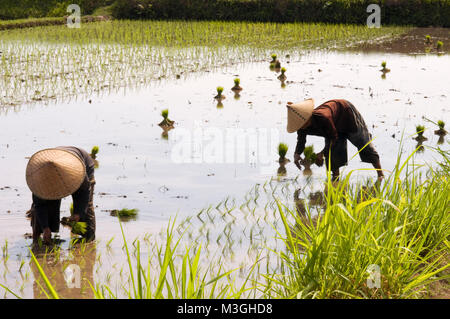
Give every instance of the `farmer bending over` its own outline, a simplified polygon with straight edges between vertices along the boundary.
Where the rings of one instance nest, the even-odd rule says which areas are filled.
[[[41,233],[46,244],[51,243],[51,232],[59,232],[60,210],[61,199],[72,194],[73,202],[73,214],[68,220],[78,222],[86,222],[86,232],[83,236],[88,241],[95,239],[95,216],[93,204],[93,194],[95,182],[94,175],[94,161],[87,152],[79,148],[68,146],[41,150],[33,155],[29,161],[26,170],[26,180],[29,187],[33,194],[32,197],[33,203],[30,211],[31,215],[31,224],[33,232],[33,243],[37,242]]]
[[[325,157],[326,164],[328,170],[329,160],[329,152],[331,151],[330,159],[332,176],[333,180],[339,180],[339,168],[347,164],[347,139],[358,148],[360,157],[363,162],[371,163],[376,170],[377,168],[378,180],[382,180],[384,176],[381,167],[378,153],[370,142],[372,138],[364,121],[361,115],[349,101],[342,99],[336,99],[328,101],[314,109],[314,99],[309,99],[302,102],[295,104],[288,102],[287,106],[288,112],[288,117],[287,131],[290,133],[297,131],[297,144],[294,156],[294,162],[299,169],[301,169],[299,162],[301,153],[304,151],[307,135],[313,135],[325,137],[325,148],[318,154],[316,164],[321,166]]]

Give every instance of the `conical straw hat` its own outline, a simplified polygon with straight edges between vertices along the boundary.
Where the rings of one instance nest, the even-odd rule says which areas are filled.
[[[309,99],[295,104],[291,102],[287,102],[287,132],[292,133],[297,131],[311,118],[314,107],[314,99]]]
[[[34,154],[29,161],[26,170],[26,180],[29,187],[33,194],[42,199],[49,200],[55,200],[63,198],[72,194],[79,189],[86,175],[86,169],[84,164],[78,156],[68,151],[57,149],[45,149]]]

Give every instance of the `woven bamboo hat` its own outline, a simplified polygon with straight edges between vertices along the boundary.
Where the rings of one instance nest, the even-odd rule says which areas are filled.
[[[290,133],[296,132],[298,130],[303,127],[304,124],[311,118],[314,107],[314,99],[309,99],[295,104],[289,101],[286,106],[287,108],[287,132]]]
[[[34,154],[29,161],[26,170],[26,180],[29,187],[33,194],[42,199],[49,200],[55,200],[63,198],[72,194],[79,189],[85,177],[86,173],[85,165],[78,156],[68,151],[59,149],[44,149]]]

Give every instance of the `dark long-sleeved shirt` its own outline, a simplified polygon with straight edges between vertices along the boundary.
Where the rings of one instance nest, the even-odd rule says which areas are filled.
[[[94,169],[95,163],[88,152],[82,149],[71,146],[62,146],[56,148],[68,151],[80,158],[84,162],[86,169],[86,175],[81,185],[77,191],[72,194],[74,213],[80,215],[81,219],[83,219],[89,204],[90,187],[90,181],[94,176]],[[46,200],[39,198],[33,194],[33,203],[37,218],[42,229],[49,227],[48,221],[49,213],[59,213],[60,205],[60,200]]]
[[[357,129],[353,112],[349,106],[348,101],[341,99],[336,99],[325,102],[313,110],[310,124],[307,128],[297,130],[297,144],[295,152],[298,154],[302,153],[305,147],[307,135],[313,135],[325,137],[325,148],[321,151],[327,154],[329,149],[341,134],[346,133],[355,132]]]

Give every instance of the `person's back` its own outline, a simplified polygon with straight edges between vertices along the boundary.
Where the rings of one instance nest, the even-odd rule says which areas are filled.
[[[59,221],[61,199],[72,194],[73,202],[73,213],[69,220],[71,222],[86,222],[86,232],[82,235],[88,240],[93,240],[95,237],[95,215],[93,205],[93,194],[95,182],[94,173],[94,168],[95,162],[85,150],[71,146],[61,146],[55,148],[42,150],[34,154],[31,158],[27,166],[26,175],[27,183],[32,193],[33,203],[31,209],[31,225],[33,229],[33,242],[37,241],[42,232],[44,235],[44,242],[49,243],[51,238],[51,232],[59,232]]]

